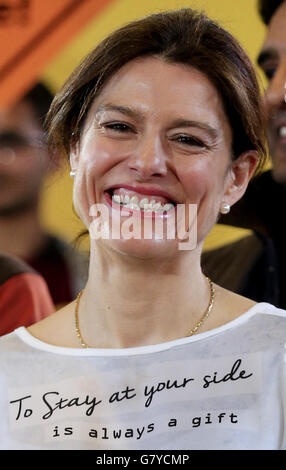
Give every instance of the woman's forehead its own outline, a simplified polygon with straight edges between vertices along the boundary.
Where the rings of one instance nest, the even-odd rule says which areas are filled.
[[[90,110],[93,116],[98,110],[111,109],[112,105],[129,107],[133,109],[139,109],[143,115],[149,111],[176,113],[180,115],[185,113],[203,117],[204,113],[209,119],[225,121],[226,117],[223,108],[222,101],[218,92],[208,77],[202,72],[188,65],[168,62],[156,57],[149,57],[134,60],[126,64],[110,78],[94,101]]]

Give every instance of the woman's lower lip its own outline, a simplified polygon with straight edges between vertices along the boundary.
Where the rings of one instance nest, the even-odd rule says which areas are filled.
[[[153,217],[166,218],[169,216],[173,215],[176,210],[176,206],[174,206],[174,209],[170,209],[167,213],[167,211],[163,212],[149,211],[139,210],[127,208],[113,201],[109,193],[105,192],[104,194],[107,204],[114,209],[123,212],[122,216],[126,216],[131,215],[139,216],[143,218],[146,217]]]

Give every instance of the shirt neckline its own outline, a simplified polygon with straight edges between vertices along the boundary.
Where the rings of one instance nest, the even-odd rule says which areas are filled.
[[[198,333],[192,336],[181,338],[167,342],[151,345],[128,348],[86,348],[72,348],[52,345],[36,338],[24,326],[16,328],[13,333],[26,344],[36,349],[57,354],[69,356],[105,356],[109,357],[128,356],[143,355],[167,350],[177,346],[199,341],[226,331],[242,324],[248,320],[257,313],[269,313],[280,312],[282,310],[266,302],[262,302],[256,304],[247,311],[236,318],[219,327],[207,331],[202,333]],[[285,311],[283,316],[285,317]]]

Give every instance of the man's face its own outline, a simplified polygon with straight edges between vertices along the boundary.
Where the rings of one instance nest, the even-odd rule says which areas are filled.
[[[273,178],[279,183],[286,184],[286,1],[284,1],[276,11],[271,20],[266,36],[264,44],[258,58],[258,63],[264,72],[268,80],[268,85],[265,96],[265,101],[268,123],[268,136],[270,152],[273,163],[273,171],[272,169]]]
[[[0,217],[4,217],[18,214],[37,206],[40,190],[46,169],[47,161],[47,154],[46,150],[43,146],[43,132],[37,120],[31,104],[27,101],[23,101],[18,103],[10,109],[0,110]]]

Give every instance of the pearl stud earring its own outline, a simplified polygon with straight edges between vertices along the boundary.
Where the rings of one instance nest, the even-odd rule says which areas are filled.
[[[70,176],[73,177],[75,177],[76,173],[76,171],[75,170],[71,170],[70,172]]]
[[[222,214],[228,214],[230,211],[230,205],[227,203],[223,202],[221,205],[220,212]]]

